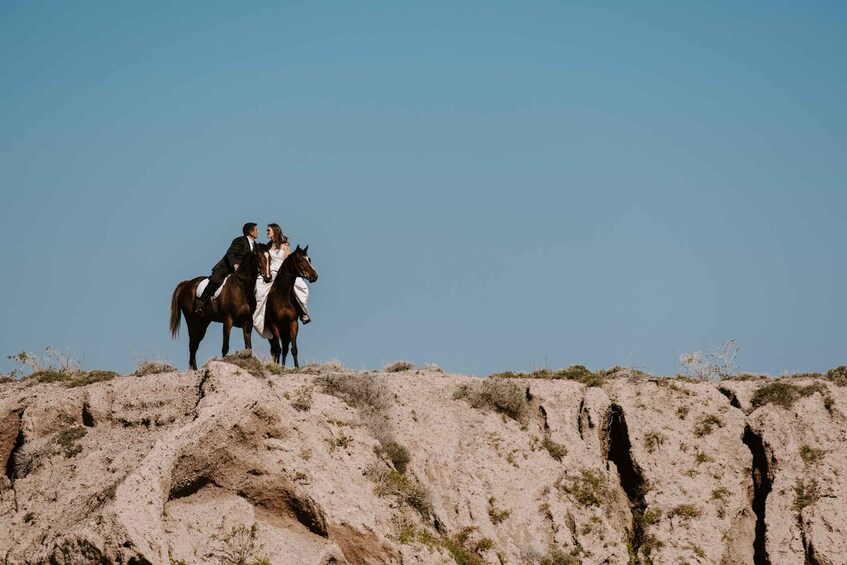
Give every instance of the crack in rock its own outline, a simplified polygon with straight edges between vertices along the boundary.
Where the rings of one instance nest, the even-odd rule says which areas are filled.
[[[618,404],[612,404],[608,414],[606,449],[607,469],[609,461],[614,463],[617,469],[621,487],[627,496],[632,517],[632,531],[629,541],[632,554],[637,556],[643,541],[644,535],[643,522],[636,517],[643,515],[647,506],[644,496],[645,482],[640,468],[632,458],[632,446],[623,409]]]
[[[772,488],[772,479],[769,468],[766,446],[761,436],[755,433],[748,423],[745,427],[743,438],[743,442],[750,450],[752,457],[752,468],[753,494],[751,506],[756,518],[754,546],[754,565],[770,565],[766,544],[766,522],[765,518],[766,504],[766,499]]]

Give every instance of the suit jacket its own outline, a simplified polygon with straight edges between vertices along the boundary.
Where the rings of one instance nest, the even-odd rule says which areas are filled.
[[[251,253],[251,245],[247,236],[241,236],[234,239],[223,258],[214,266],[212,270],[225,269],[229,273],[234,272],[234,265],[243,263],[244,259]]]

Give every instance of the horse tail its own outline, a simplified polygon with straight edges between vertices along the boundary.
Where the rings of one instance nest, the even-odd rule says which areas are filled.
[[[175,289],[173,294],[170,309],[170,332],[173,339],[178,335],[181,319],[179,305],[178,305],[180,293],[190,281],[184,281],[179,283]]]

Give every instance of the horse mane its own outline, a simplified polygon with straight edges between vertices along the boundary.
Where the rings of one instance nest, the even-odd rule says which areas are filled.
[[[282,283],[278,283],[282,278],[291,279],[291,285],[293,288],[293,281],[296,276],[299,276],[295,273],[285,273],[283,272],[286,267],[290,268],[290,263],[293,263],[293,258],[295,254],[301,254],[302,256],[303,251],[298,245],[297,248],[288,255],[283,261],[269,291],[269,292],[273,292],[276,288],[280,287]]]

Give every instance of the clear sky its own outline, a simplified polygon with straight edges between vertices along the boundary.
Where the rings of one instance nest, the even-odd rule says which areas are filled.
[[[354,369],[373,368],[400,359],[470,374],[583,364],[593,369],[627,364],[659,375],[678,372],[678,355],[737,339],[741,369],[771,373],[824,370],[847,362],[847,103],[847,5],[843,2],[483,2],[3,2],[0,8],[0,248],[2,312],[0,354],[66,347],[90,369],[134,370],[136,356],[162,358],[184,370],[188,360],[186,331],[172,341],[167,330],[169,300],[177,282],[209,272],[246,221],[280,223],[294,243],[307,244],[320,279],[311,287],[313,322],[300,331],[300,362],[337,360]],[[221,325],[214,324],[197,354],[200,362],[221,352]],[[269,345],[254,334],[255,350],[267,354]],[[244,346],[238,329],[231,338],[235,350]]]

